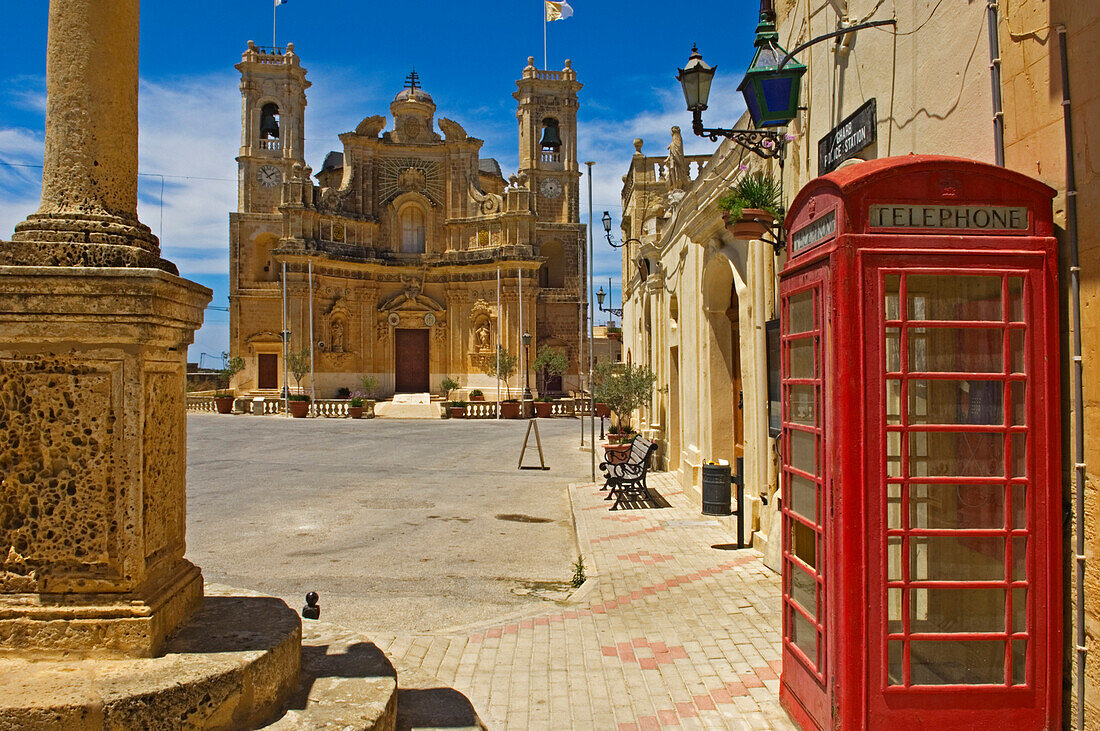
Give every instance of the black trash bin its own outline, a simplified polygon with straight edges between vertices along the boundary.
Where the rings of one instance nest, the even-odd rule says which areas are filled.
[[[706,515],[726,516],[731,515],[731,466],[704,464],[702,468],[702,513]]]

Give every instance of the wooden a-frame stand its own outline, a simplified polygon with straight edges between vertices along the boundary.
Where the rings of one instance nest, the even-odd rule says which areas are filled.
[[[532,418],[529,421],[528,427],[519,459],[518,468],[523,469],[549,470],[550,468],[546,466],[542,448],[540,436],[537,423],[537,419]],[[523,465],[523,458],[527,448],[532,429],[534,430],[540,462],[540,466],[527,466]]]

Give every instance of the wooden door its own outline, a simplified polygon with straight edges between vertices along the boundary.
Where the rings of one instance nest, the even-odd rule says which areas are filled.
[[[395,329],[395,393],[424,393],[430,391],[429,350],[429,329]]]
[[[258,381],[257,385],[258,389],[268,389],[273,390],[278,388],[278,375],[277,371],[278,359],[278,354],[259,354],[257,363],[258,367]]]

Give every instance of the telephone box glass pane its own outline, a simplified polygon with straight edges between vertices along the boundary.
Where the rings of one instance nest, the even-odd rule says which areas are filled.
[[[814,329],[814,290],[807,290],[789,297],[788,302],[787,334],[794,334],[808,332]]]
[[[790,577],[789,591],[791,599],[796,602],[812,616],[817,616],[816,581],[811,575],[794,566],[789,573]]]
[[[817,486],[815,482],[804,477],[794,474],[790,474],[789,507],[791,511],[800,515],[812,522],[817,522],[816,510],[817,492]]]
[[[792,467],[811,475],[816,473],[816,453],[815,446],[816,438],[813,433],[802,431],[790,430],[790,463]]]
[[[789,342],[790,372],[788,377],[796,379],[815,379],[815,344],[813,338],[800,338]]]
[[[1003,373],[1003,330],[999,328],[943,328],[920,327],[908,329],[908,344],[909,350],[908,367],[911,372],[980,373]]]
[[[815,385],[809,384],[789,386],[790,403],[789,412],[791,422],[808,426],[815,426],[817,422]]]
[[[1004,449],[1004,435],[1000,433],[935,431],[935,432],[910,432],[909,471],[914,476],[971,477],[984,477],[1005,476]]]
[[[915,640],[910,643],[910,663],[911,683],[918,685],[973,684],[1005,684],[1005,643],[1001,641],[919,641]]]
[[[950,633],[1005,632],[1006,591],[1002,589],[968,588],[916,588],[911,590],[909,631],[916,633]]]
[[[1004,423],[1003,405],[1004,385],[1002,381],[980,380],[933,380],[915,379],[909,381],[908,388],[910,424],[982,424],[999,425]]]
[[[1005,539],[998,536],[923,536],[909,538],[910,556],[910,581],[1005,581]]]
[[[1005,521],[1005,487],[1001,485],[963,485],[936,483],[931,484],[914,483],[909,486],[910,528],[919,529],[1003,529]]]
[[[807,657],[813,663],[817,664],[817,649],[816,645],[817,635],[816,628],[802,614],[792,607],[789,611],[791,619],[789,627],[791,640]]]
[[[907,301],[907,317],[912,320],[973,321],[1002,321],[1002,278],[998,276],[974,276],[908,275],[906,279]]]

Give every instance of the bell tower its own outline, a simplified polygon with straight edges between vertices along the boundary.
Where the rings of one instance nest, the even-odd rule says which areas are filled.
[[[531,183],[531,189],[537,196],[537,211],[540,222],[573,223],[579,213],[579,180],[581,175],[577,159],[577,126],[578,92],[583,86],[576,81],[576,73],[567,59],[563,71],[535,69],[533,57],[528,57],[528,63],[517,85],[518,89],[514,96],[518,103],[517,115],[519,122],[519,171],[526,174]]]
[[[242,116],[242,139],[239,157],[239,195],[238,208],[239,212],[272,213],[280,204],[282,184],[295,162],[304,165],[304,112],[306,105],[305,91],[311,85],[291,42],[285,49],[260,47],[250,40],[241,62],[235,67],[241,72]]]

